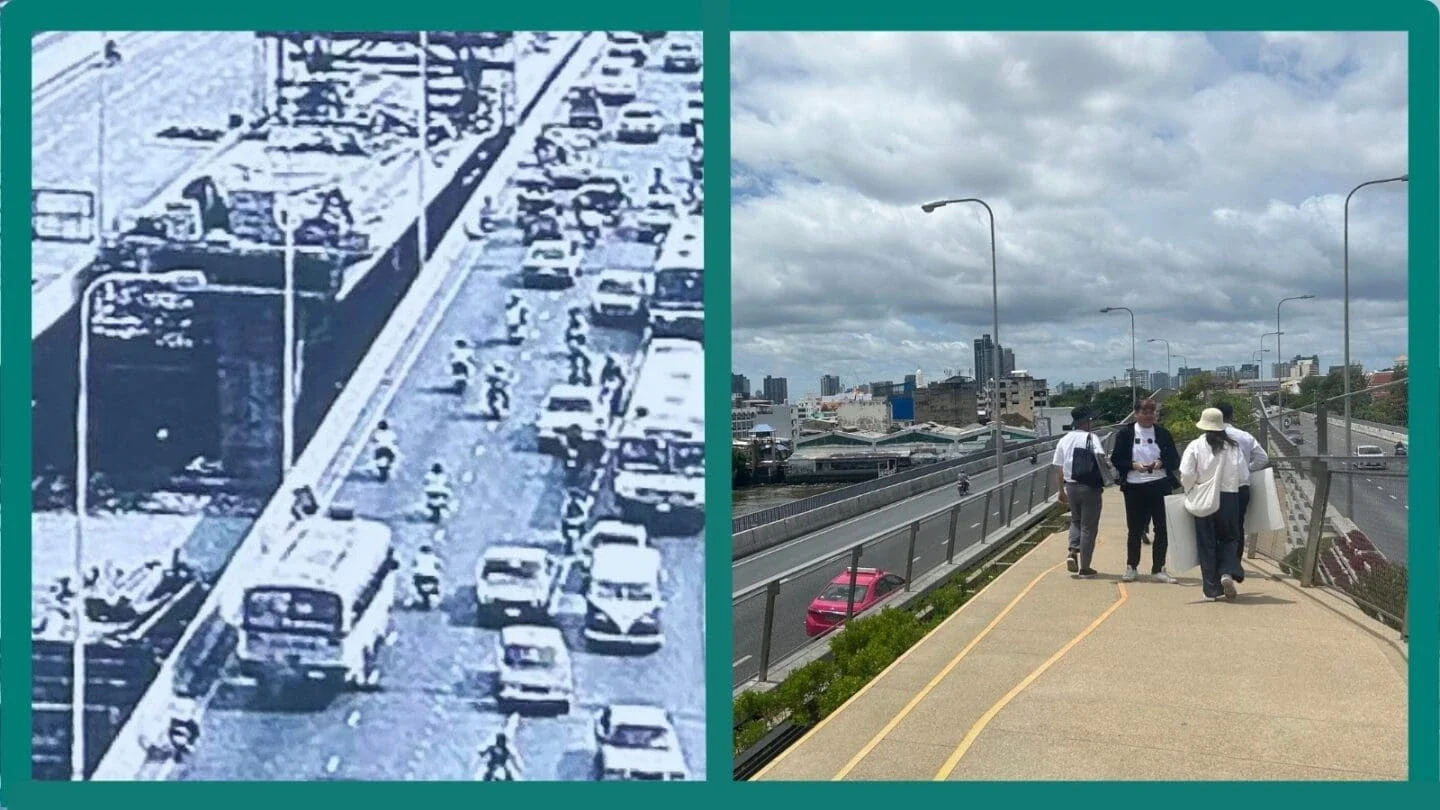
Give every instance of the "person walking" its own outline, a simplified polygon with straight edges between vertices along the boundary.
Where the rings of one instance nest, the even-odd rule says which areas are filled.
[[[1116,436],[1111,462],[1120,477],[1119,485],[1125,501],[1127,529],[1127,560],[1123,580],[1129,583],[1137,578],[1142,554],[1142,542],[1150,525],[1155,530],[1152,551],[1151,578],[1174,585],[1177,580],[1165,571],[1168,542],[1164,499],[1174,491],[1180,468],[1180,456],[1171,433],[1157,422],[1158,405],[1153,399],[1145,399],[1138,404],[1135,423],[1123,426]]]
[[[1217,508],[1213,513],[1195,518],[1195,533],[1204,597],[1209,601],[1217,601],[1222,597],[1232,600],[1237,596],[1236,583],[1245,577],[1237,551],[1241,526],[1239,485],[1244,476],[1245,464],[1238,442],[1228,435],[1222,412],[1216,408],[1206,408],[1196,425],[1204,434],[1188,444],[1181,458],[1180,471],[1181,481],[1187,493],[1187,508],[1190,495],[1199,486],[1214,486],[1218,491]]]
[[[1242,474],[1239,492],[1239,513],[1240,529],[1237,555],[1243,557],[1246,538],[1244,527],[1250,501],[1250,473],[1267,467],[1271,463],[1268,454],[1253,435],[1233,425],[1233,406],[1227,402],[1219,402],[1216,407],[1221,413],[1226,424],[1226,433],[1237,443],[1247,467],[1247,472]],[[1244,578],[1242,570],[1237,582],[1243,582]]]
[[[1099,460],[1104,456],[1102,442],[1090,431],[1096,414],[1082,404],[1071,411],[1072,428],[1057,444],[1051,461],[1057,473],[1060,503],[1070,506],[1070,525],[1066,565],[1068,571],[1080,578],[1093,577],[1098,573],[1091,567],[1102,504],[1102,493],[1105,483]]]

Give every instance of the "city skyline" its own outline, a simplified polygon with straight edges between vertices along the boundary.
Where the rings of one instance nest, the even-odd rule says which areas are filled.
[[[1103,306],[1134,309],[1136,365],[1156,371],[1166,368],[1165,340],[1192,366],[1242,365],[1275,328],[1276,302],[1285,297],[1315,295],[1283,306],[1283,353],[1343,357],[1342,222],[1345,195],[1358,183],[1407,171],[1405,37],[1385,34],[745,34],[732,36],[735,267],[752,271],[733,275],[735,366],[817,384],[822,372],[868,381],[911,370],[973,369],[971,341],[992,330],[988,221],[979,206],[951,206],[926,216],[920,202],[977,195],[994,208],[1001,345],[1014,351],[1017,367],[1054,382],[1120,377],[1131,364],[1130,320],[1126,312],[1098,313]],[[1406,186],[1393,184],[1361,190],[1350,203],[1351,360],[1376,370],[1407,353]],[[1262,368],[1276,361],[1274,337],[1268,337]]]

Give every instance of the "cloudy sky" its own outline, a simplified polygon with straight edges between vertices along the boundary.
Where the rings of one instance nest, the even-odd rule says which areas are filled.
[[[789,377],[792,399],[817,389],[821,374],[838,374],[847,383],[895,379],[920,368],[928,378],[973,367],[972,340],[991,329],[990,249],[985,211],[976,205],[951,206],[926,215],[919,203],[953,197],[983,197],[996,211],[1001,343],[1015,351],[1017,366],[1055,382],[1121,377],[1130,363],[1130,327],[1126,313],[1099,314],[1107,304],[1135,309],[1138,367],[1165,369],[1163,338],[1194,367],[1248,362],[1274,324],[1278,299],[1310,293],[1318,298],[1283,305],[1284,354],[1319,354],[1322,366],[1342,363],[1342,213],[1345,194],[1357,183],[1407,171],[1407,72],[1404,34],[1255,34],[735,33],[732,37],[734,367],[758,388],[764,374]],[[1351,352],[1367,368],[1386,367],[1407,349],[1405,185],[1364,188],[1351,202]]]

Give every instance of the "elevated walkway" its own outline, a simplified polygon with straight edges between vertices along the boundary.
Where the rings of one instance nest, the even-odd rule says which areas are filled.
[[[1397,634],[1327,590],[1301,588],[1262,560],[1246,560],[1247,579],[1236,602],[1203,602],[1196,568],[1172,585],[1141,579],[1122,584],[1125,556],[1124,498],[1112,487],[1104,500],[1094,580],[1078,580],[1065,571],[1066,534],[1053,534],[756,776],[757,780],[1397,780],[1407,779],[1408,647]],[[1148,571],[1151,546],[1144,547],[1140,571]]]

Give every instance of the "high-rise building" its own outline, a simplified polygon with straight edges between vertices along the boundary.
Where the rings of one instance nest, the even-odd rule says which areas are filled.
[[[1242,364],[1239,368],[1238,379],[1245,380],[1258,380],[1260,368],[1258,364],[1252,362]]]
[[[1012,349],[1001,347],[1001,367],[1000,376],[1005,377],[1010,375],[1016,370],[1015,357]]]
[[[994,352],[995,344],[988,332],[980,338],[973,341],[974,349],[974,360],[975,378],[982,386],[996,376],[994,372]]]
[[[739,396],[747,398],[751,395],[750,382],[746,376],[736,373],[732,373],[732,377],[731,392],[732,396]]]
[[[773,403],[783,404],[788,402],[788,382],[786,378],[767,376],[763,379],[762,388],[763,398]]]
[[[1134,369],[1126,368],[1125,386],[1129,387],[1133,381],[1133,385],[1138,388],[1147,388],[1151,382],[1150,377],[1150,371],[1143,369]]]
[[[903,389],[905,393],[913,393],[918,385],[918,374],[909,374],[904,376]]]
[[[1001,414],[1017,414],[1032,426],[1038,409],[1049,405],[1049,394],[1046,380],[1041,378],[1032,378],[1025,370],[1017,370],[999,381]]]
[[[978,388],[976,382],[962,376],[954,377],[916,389],[914,395],[914,418],[916,422],[929,422],[958,427],[966,427],[977,422],[977,404]]]
[[[872,398],[877,399],[888,399],[894,393],[895,385],[892,381],[879,381],[869,383],[869,392]]]
[[[1170,387],[1171,381],[1168,373],[1156,371],[1150,374],[1149,390],[1156,391]]]
[[[841,386],[839,377],[834,375],[823,375],[820,382],[820,392],[822,397],[833,396],[840,393]]]

